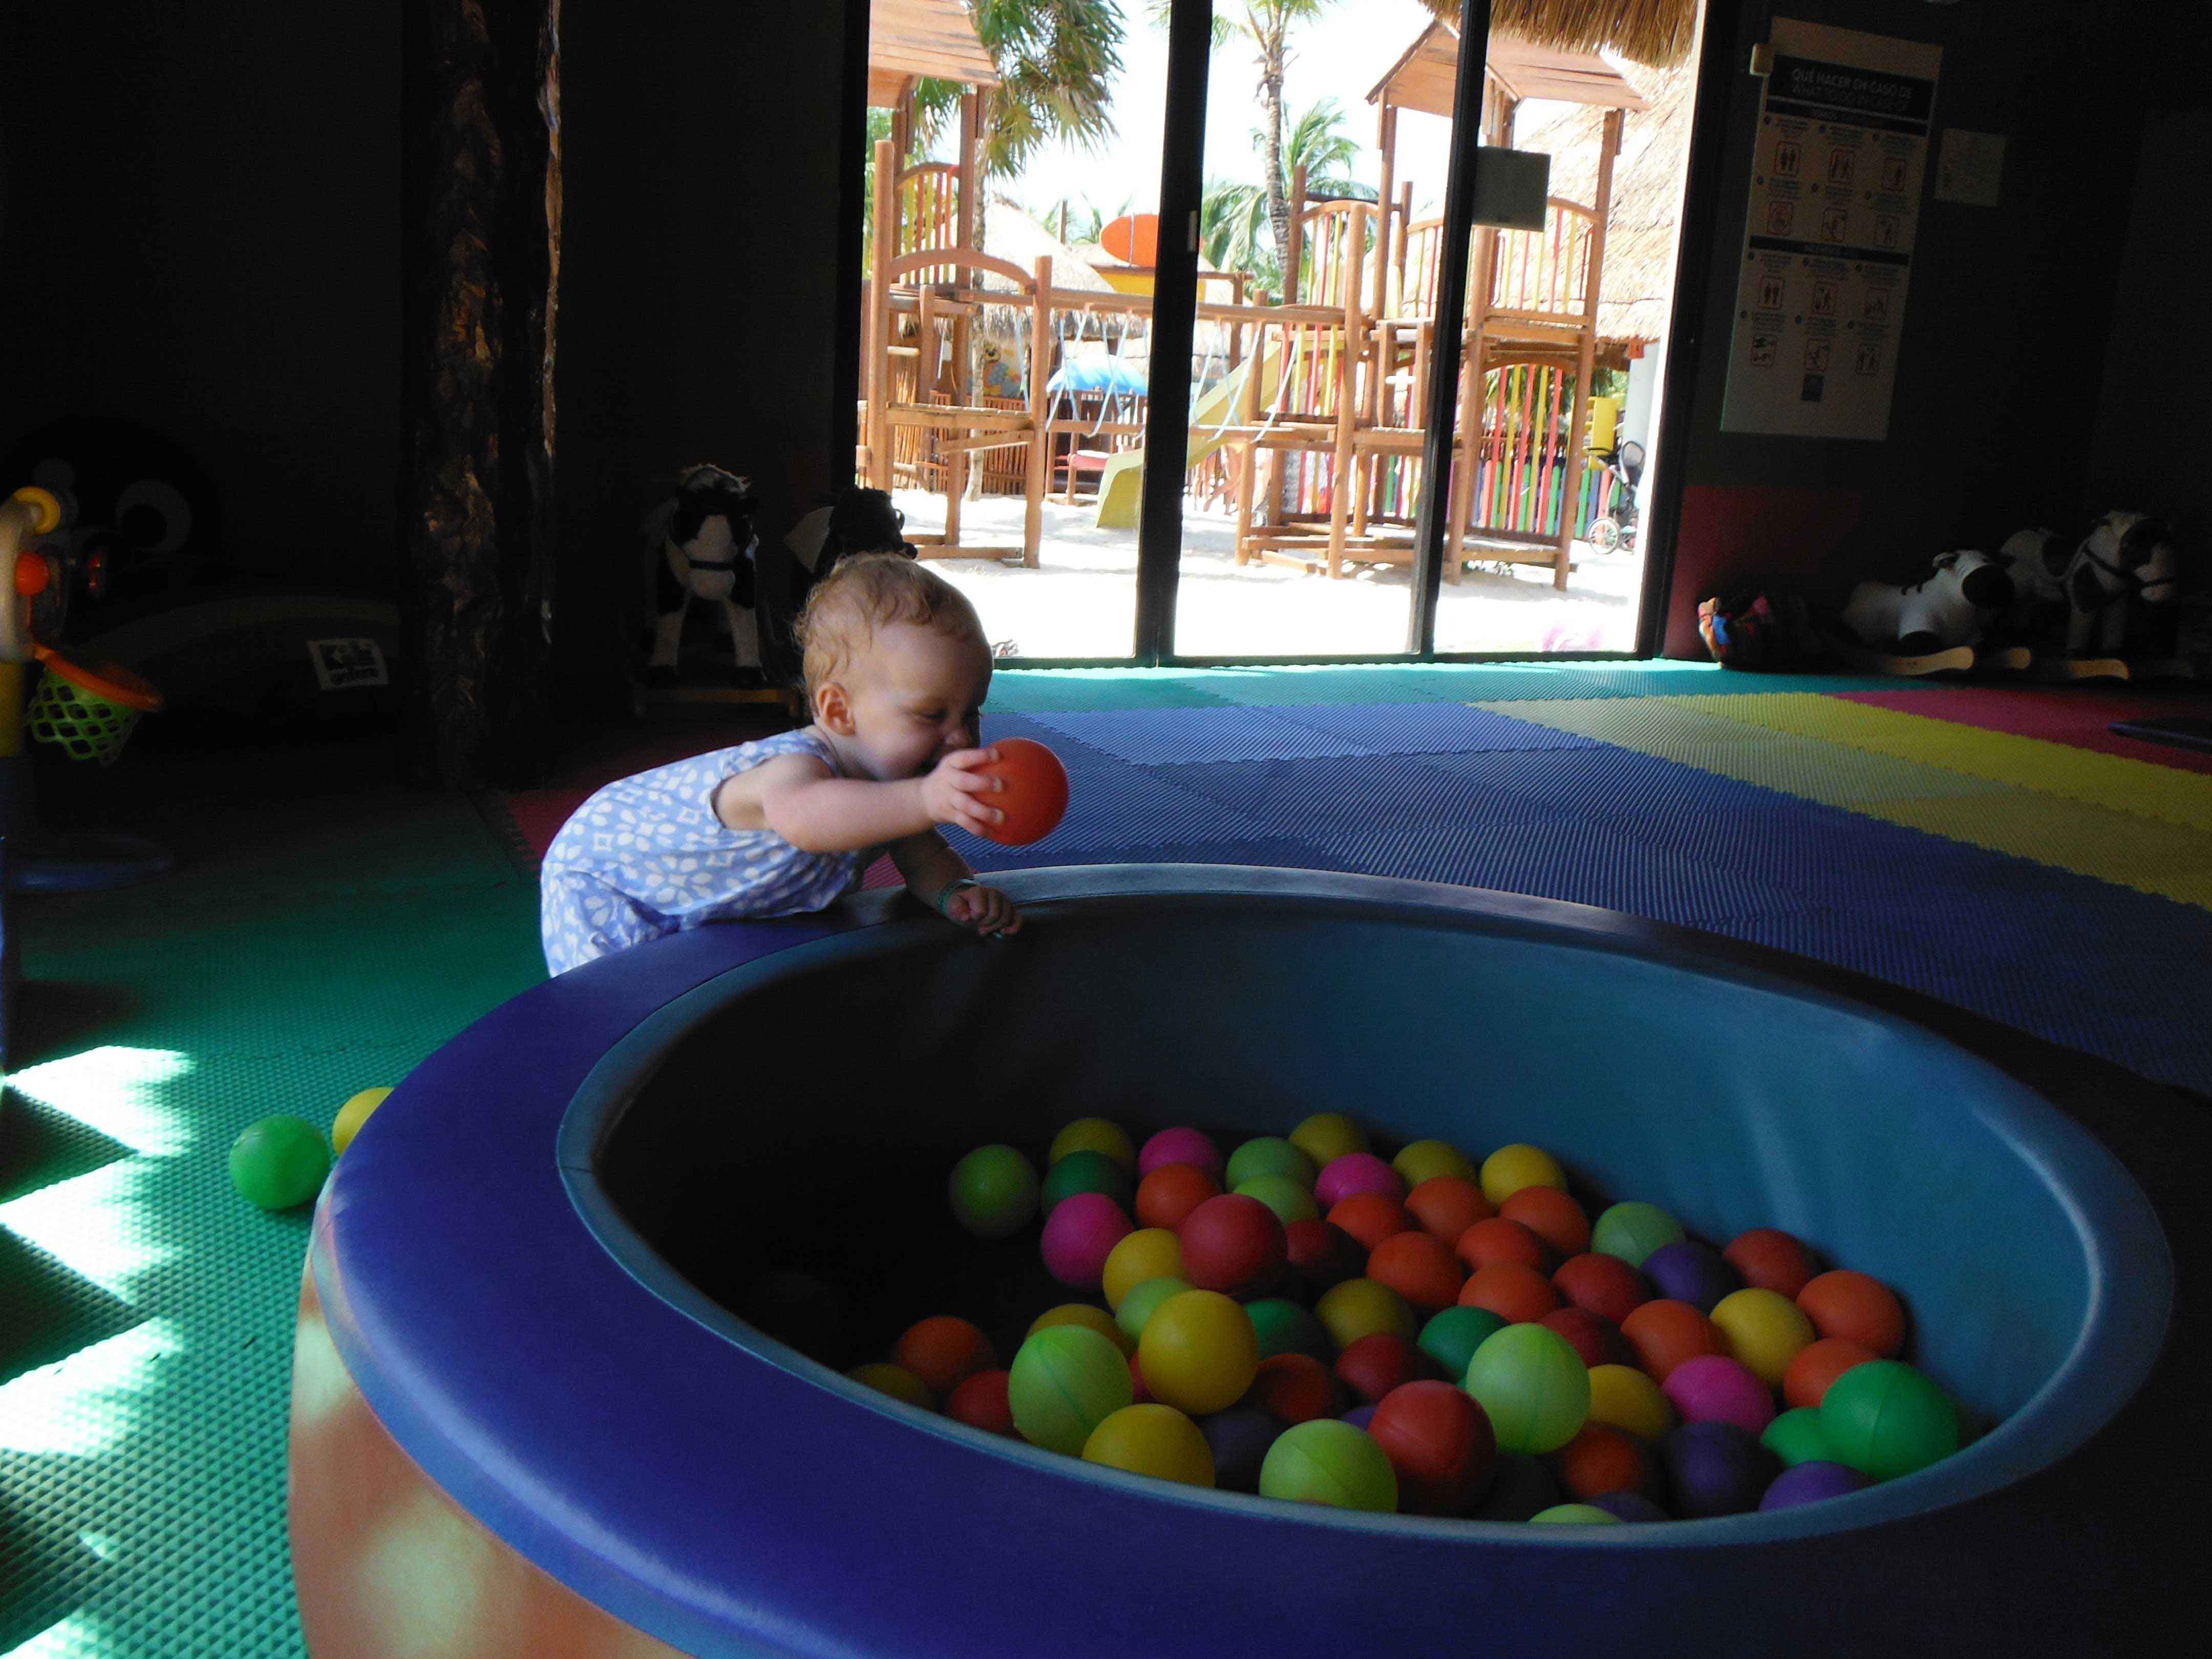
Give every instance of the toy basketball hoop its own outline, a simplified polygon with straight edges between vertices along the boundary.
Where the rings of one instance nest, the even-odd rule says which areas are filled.
[[[163,701],[158,690],[132,671],[113,663],[76,664],[42,647],[36,651],[46,671],[26,712],[26,724],[32,739],[60,746],[71,758],[112,764],[143,713],[158,712]]]

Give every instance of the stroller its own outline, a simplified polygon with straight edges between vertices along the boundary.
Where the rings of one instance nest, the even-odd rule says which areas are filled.
[[[1594,549],[1601,552],[1635,549],[1640,514],[1637,495],[1646,458],[1644,445],[1632,439],[1622,442],[1611,453],[1592,454],[1614,483],[1609,513],[1590,523],[1588,539]]]

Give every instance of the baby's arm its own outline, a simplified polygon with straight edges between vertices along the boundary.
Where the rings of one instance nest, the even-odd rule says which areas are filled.
[[[995,888],[974,884],[970,868],[933,829],[892,844],[889,851],[912,895],[940,911],[951,921],[984,934],[1010,934],[1020,930],[1021,918],[1011,898]]]
[[[722,823],[735,831],[769,830],[805,852],[842,852],[906,840],[930,830],[935,823],[957,822],[974,830],[1002,820],[1003,813],[978,798],[999,788],[997,779],[977,775],[974,769],[994,757],[995,750],[975,750],[948,754],[933,771],[919,778],[885,781],[838,777],[818,757],[803,755],[779,756],[720,783],[714,797],[714,811]]]

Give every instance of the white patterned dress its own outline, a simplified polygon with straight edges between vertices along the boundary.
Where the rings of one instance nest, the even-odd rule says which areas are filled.
[[[554,975],[639,943],[722,920],[781,916],[821,910],[857,885],[884,848],[833,853],[805,852],[770,830],[732,831],[713,811],[713,794],[723,781],[781,755],[810,754],[842,775],[827,743],[806,732],[795,731],[697,756],[611,783],[590,797],[561,828],[548,849],[541,867],[541,935],[549,974]]]

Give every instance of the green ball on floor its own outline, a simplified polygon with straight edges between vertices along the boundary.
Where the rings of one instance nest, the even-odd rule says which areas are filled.
[[[328,1146],[319,1126],[295,1115],[279,1115],[261,1119],[246,1128],[234,1144],[228,1157],[231,1182],[241,1196],[266,1211],[288,1210],[314,1200],[329,1172],[331,1159]]]

